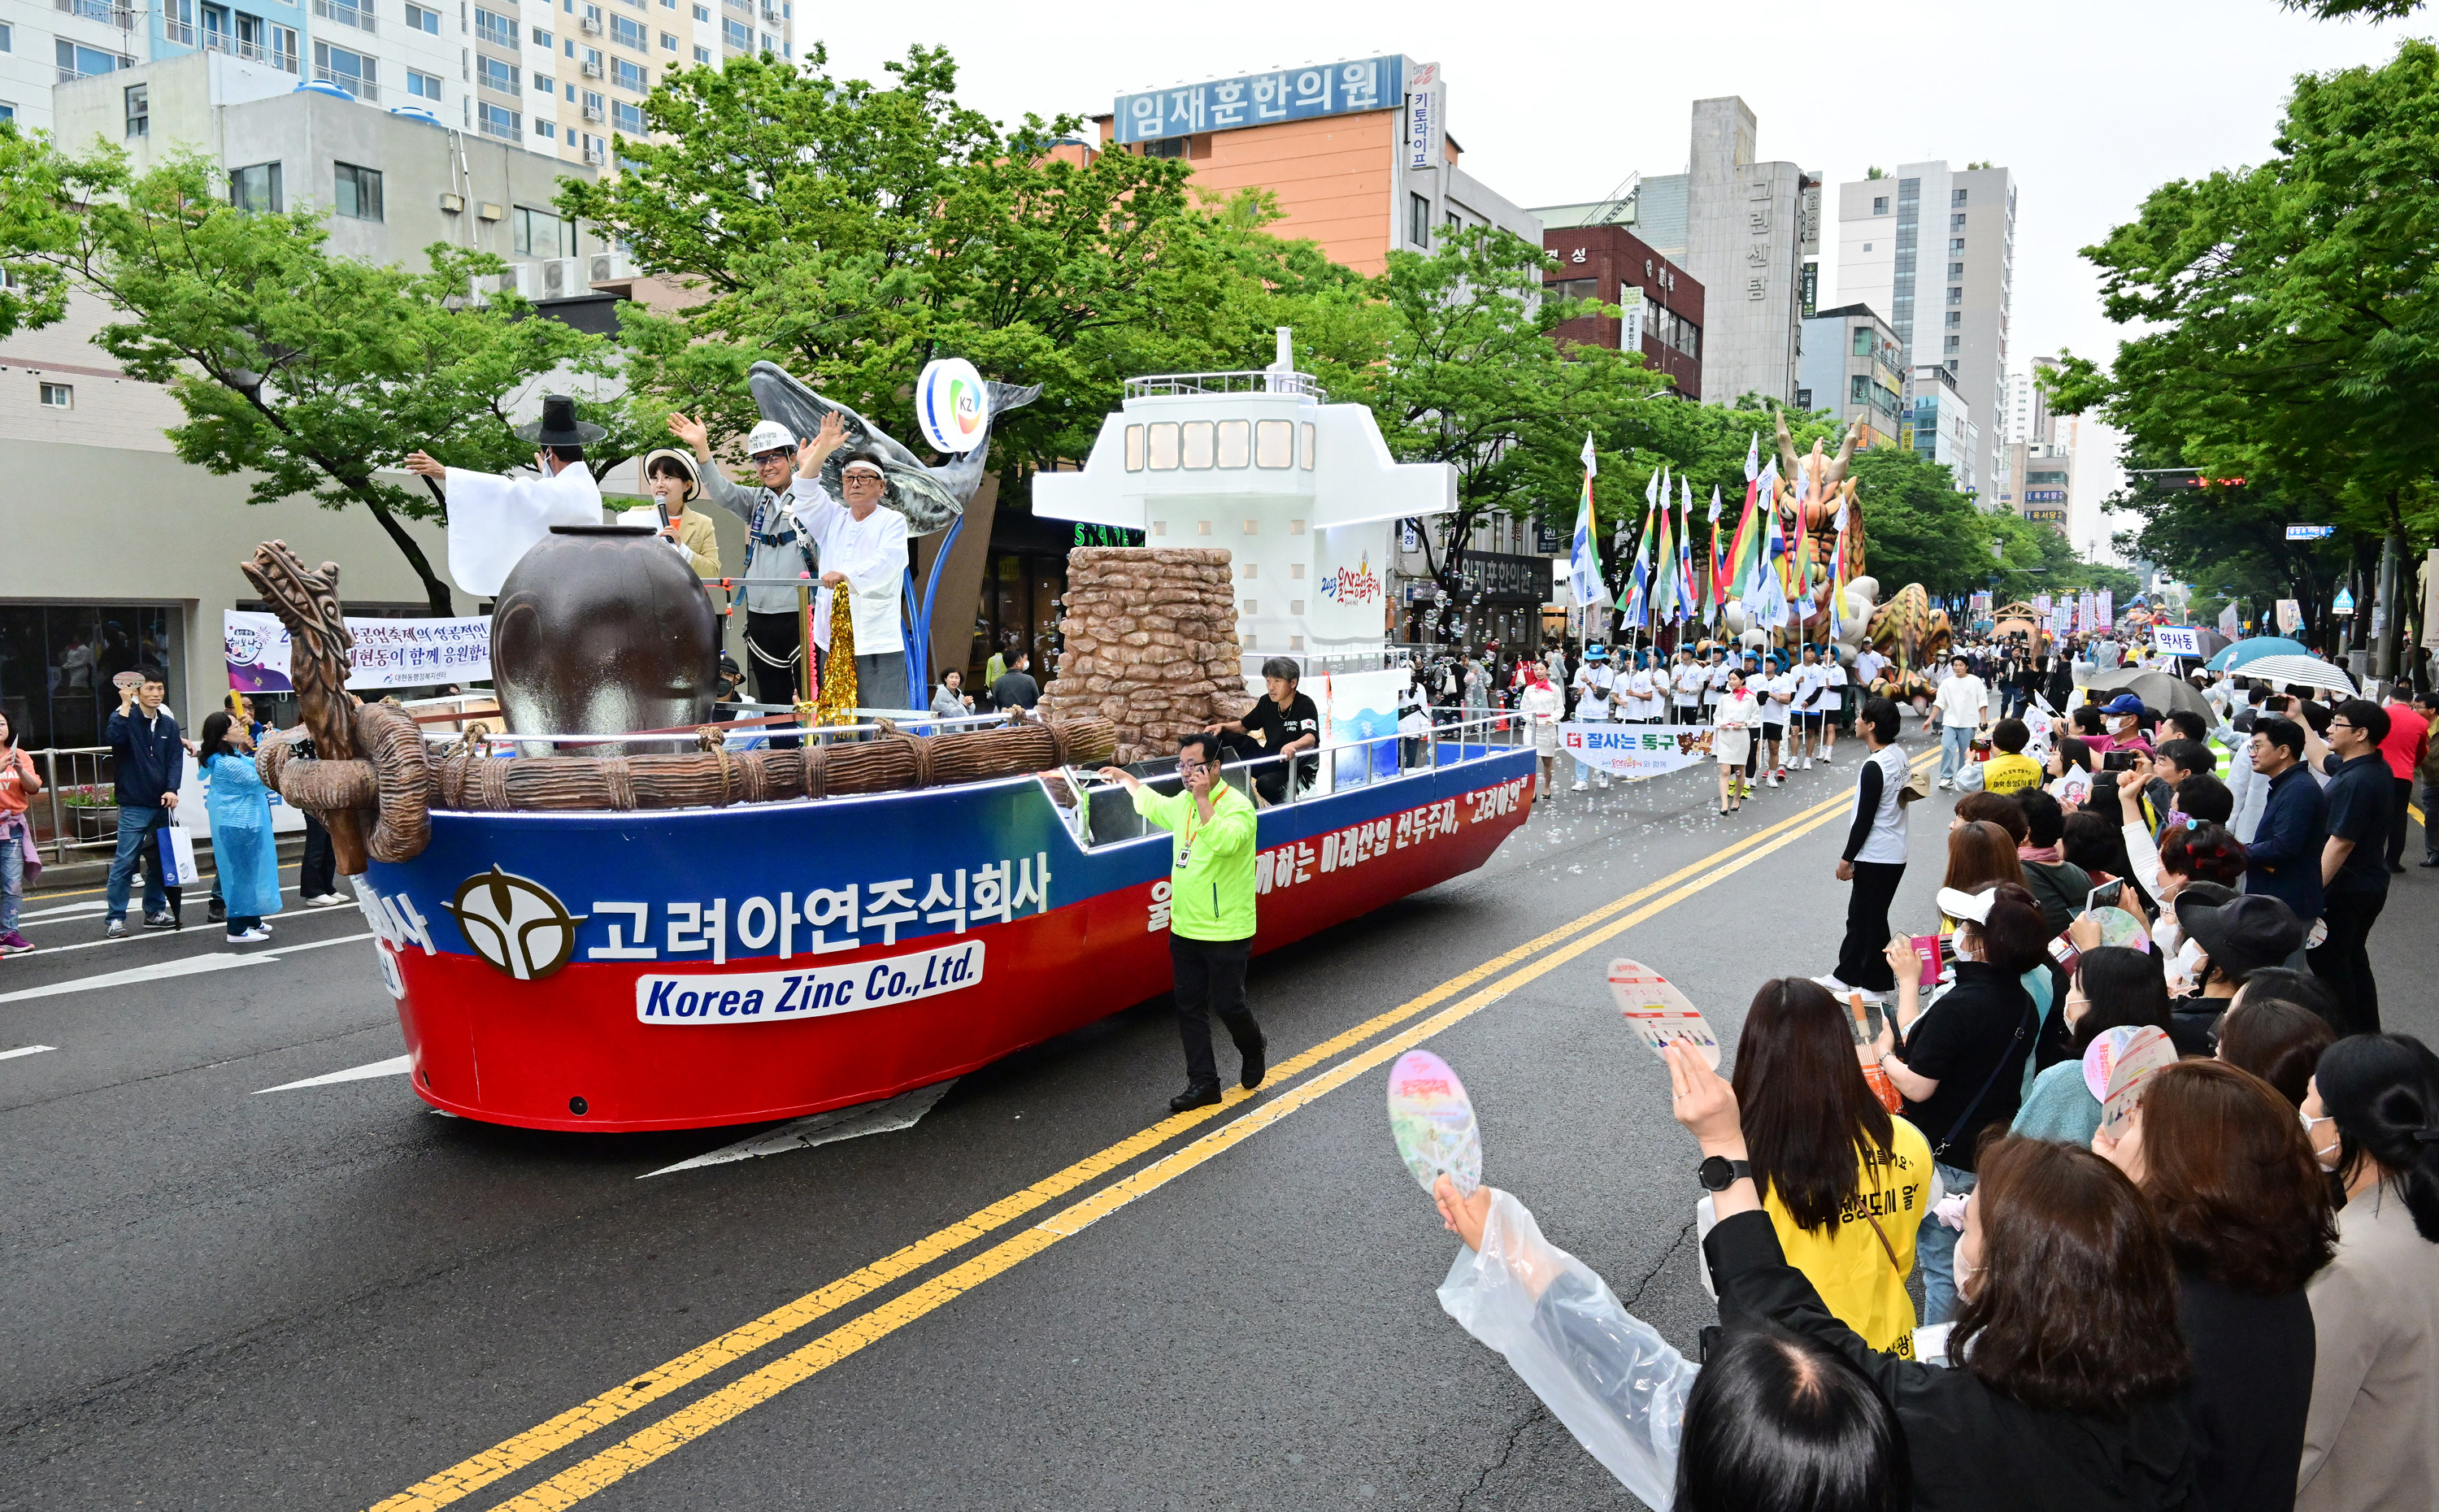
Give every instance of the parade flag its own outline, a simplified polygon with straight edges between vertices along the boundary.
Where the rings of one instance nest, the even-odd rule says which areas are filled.
[[[1585,471],[1578,513],[1575,525],[1570,570],[1571,590],[1576,605],[1590,607],[1613,601],[1603,577],[1597,544],[1593,489],[1593,479],[1597,472],[1596,456],[1592,435],[1589,431],[1581,455]]]
[[[1722,497],[1719,486],[1715,484],[1708,515],[1711,539],[1705,572],[1706,619],[1716,622],[1727,598],[1719,525],[1722,513]]]
[[[1758,431],[1754,431],[1751,436],[1748,453],[1744,465],[1744,475],[1750,486],[1758,478],[1760,471],[1760,456],[1758,445]]]
[[[1650,624],[1655,627],[1683,618],[1684,610],[1680,592],[1682,582],[1676,570],[1676,552],[1672,535],[1673,512],[1664,499],[1657,512],[1658,537],[1652,591],[1650,596]]]
[[[1685,618],[1699,620],[1702,611],[1702,599],[1696,583],[1691,554],[1691,512],[1693,498],[1690,482],[1681,477],[1679,481],[1681,492],[1680,522],[1676,568],[1681,579],[1681,593],[1686,607]]]

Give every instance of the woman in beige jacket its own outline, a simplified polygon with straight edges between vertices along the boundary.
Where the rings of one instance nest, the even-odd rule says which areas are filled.
[[[2307,1286],[2315,1331],[2315,1375],[2295,1505],[2299,1512],[2428,1512],[2439,1500],[2439,1057],[2412,1036],[2355,1036],[2332,1045],[2320,1059],[2301,1113],[2318,1160],[2346,1185],[2336,1256]]]

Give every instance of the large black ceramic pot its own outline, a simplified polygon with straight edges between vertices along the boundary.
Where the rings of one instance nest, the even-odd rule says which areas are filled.
[[[558,525],[517,562],[496,596],[491,631],[492,671],[509,733],[616,733],[702,724],[707,720],[718,693],[719,624],[701,581],[683,556],[648,527],[620,525]],[[664,739],[650,743],[525,744],[524,754],[604,756],[675,752],[685,747]]]

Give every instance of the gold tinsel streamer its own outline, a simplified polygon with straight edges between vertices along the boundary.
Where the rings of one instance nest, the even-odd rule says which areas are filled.
[[[816,726],[844,725],[857,722],[853,711],[859,703],[849,585],[843,583],[832,589],[830,620],[831,633],[828,651],[823,662],[815,718]]]

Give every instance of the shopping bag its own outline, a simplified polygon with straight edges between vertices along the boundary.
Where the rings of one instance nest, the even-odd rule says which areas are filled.
[[[156,832],[163,885],[181,887],[197,884],[201,880],[191,834],[182,827],[173,822],[163,825]]]

